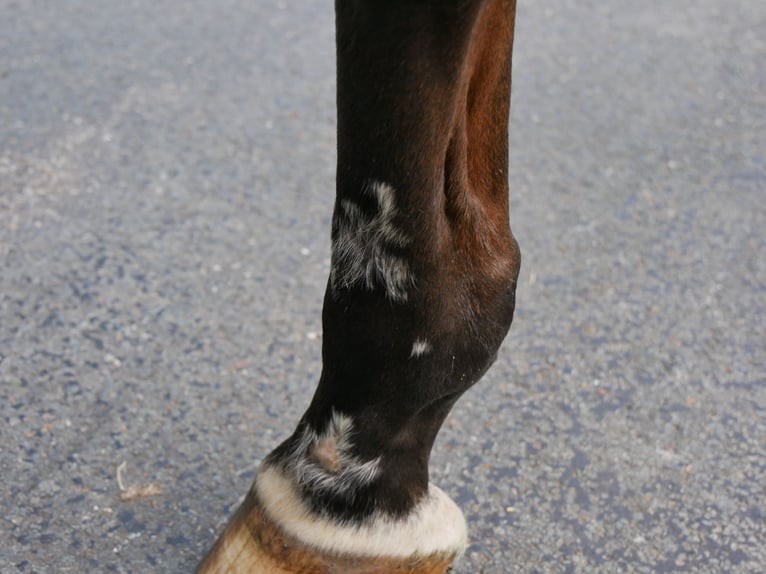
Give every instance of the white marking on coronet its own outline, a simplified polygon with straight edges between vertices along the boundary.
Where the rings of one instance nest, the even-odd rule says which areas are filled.
[[[467,532],[465,520],[461,511],[448,495],[434,485],[429,485],[428,495],[407,515],[397,519],[377,512],[362,525],[344,524],[313,513],[303,501],[292,480],[284,475],[277,467],[261,467],[253,487],[268,517],[287,533],[306,544],[327,552],[364,556],[408,557],[414,555],[429,556],[441,552],[461,553],[467,545]]]
[[[401,257],[390,253],[390,246],[405,247],[410,243],[410,238],[395,226],[393,220],[396,214],[393,187],[381,182],[371,182],[364,188],[363,193],[372,194],[376,200],[378,211],[373,215],[368,215],[354,203],[346,199],[340,201],[341,214],[336,214],[335,222],[337,230],[332,247],[332,263],[330,281],[333,290],[343,287],[348,288],[360,284],[371,290],[381,284],[392,301],[403,302],[407,300],[407,288],[414,282],[407,261]]]
[[[287,466],[294,474],[296,482],[311,491],[347,495],[376,479],[380,471],[381,456],[365,462],[353,455],[351,438],[353,431],[353,420],[348,416],[333,410],[331,417],[324,431],[320,435],[307,427],[287,462]]]
[[[416,358],[421,356],[431,351],[431,347],[430,343],[426,340],[422,339],[416,339],[413,344],[410,356]]]

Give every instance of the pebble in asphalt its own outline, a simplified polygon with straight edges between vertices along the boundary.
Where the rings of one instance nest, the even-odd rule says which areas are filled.
[[[334,167],[334,59],[332,3],[283,1],[0,2],[0,498],[3,507],[0,572],[189,572],[252,480],[258,460],[292,429],[308,400],[319,370],[321,298],[327,274]],[[472,542],[456,574],[605,572],[763,573],[766,568],[766,256],[766,4],[752,1],[670,0],[663,3],[519,1],[511,137],[512,224],[524,254],[516,320],[495,368],[459,404],[443,428],[432,458],[432,478],[459,501],[468,518]]]

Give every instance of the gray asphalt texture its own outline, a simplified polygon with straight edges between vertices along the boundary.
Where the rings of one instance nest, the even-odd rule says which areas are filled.
[[[190,572],[250,483],[259,460],[290,432],[307,404],[320,370],[321,300],[329,265],[329,230],[334,182],[335,141],[333,15],[331,2],[131,0],[127,2],[0,0],[0,502],[0,572]],[[520,0],[515,51],[511,146],[511,220],[524,253],[516,319],[495,367],[459,404],[442,430],[432,458],[432,478],[459,502],[469,522],[472,543],[454,573],[764,573],[766,563],[766,3],[755,1],[669,0],[665,2]],[[162,493],[123,502],[116,469],[123,463],[122,488],[158,485]]]

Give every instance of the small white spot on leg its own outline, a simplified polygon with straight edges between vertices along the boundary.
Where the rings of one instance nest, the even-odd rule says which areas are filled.
[[[421,356],[431,351],[431,347],[430,343],[426,340],[422,339],[416,339],[413,344],[410,356],[416,358]]]

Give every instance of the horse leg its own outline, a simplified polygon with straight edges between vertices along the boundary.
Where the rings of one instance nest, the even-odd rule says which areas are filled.
[[[507,127],[510,98],[510,72],[515,0],[486,0],[405,2],[396,0],[336,0],[338,137],[337,187],[332,229],[332,262],[323,308],[323,368],[314,397],[293,434],[265,458],[248,496],[197,572],[442,573],[466,545],[466,526],[461,512],[448,496],[428,481],[428,458],[437,433],[453,404],[489,367],[511,323],[520,257],[508,219]]]

